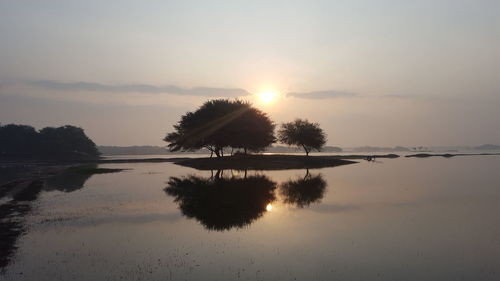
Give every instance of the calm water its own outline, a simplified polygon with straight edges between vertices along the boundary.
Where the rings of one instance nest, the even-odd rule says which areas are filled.
[[[102,167],[131,169],[120,173],[96,175],[75,179],[54,179],[46,185],[27,211],[19,214],[18,226],[27,230],[16,237],[17,248],[3,266],[0,279],[5,280],[500,280],[500,156],[470,156],[469,157],[384,160],[378,163],[361,162],[357,164],[326,169],[261,172],[202,172],[168,163],[100,165]]]

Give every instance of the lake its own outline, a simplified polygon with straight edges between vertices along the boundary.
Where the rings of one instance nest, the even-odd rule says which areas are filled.
[[[98,167],[129,169],[121,172],[73,178],[55,178],[48,181],[36,198],[27,202],[24,211],[13,215],[15,222],[1,226],[12,231],[12,248],[2,253],[0,280],[500,280],[500,156],[465,156],[450,158],[402,158],[360,163],[324,169],[272,171],[199,171],[167,163],[105,164]]]

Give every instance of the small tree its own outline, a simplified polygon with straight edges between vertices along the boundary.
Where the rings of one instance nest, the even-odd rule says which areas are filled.
[[[315,150],[320,151],[326,142],[326,136],[322,129],[320,128],[318,123],[310,123],[308,120],[297,119],[292,122],[282,124],[280,129],[278,132],[278,137],[279,141],[288,145],[295,145],[301,147],[305,150],[307,157],[311,150]]]

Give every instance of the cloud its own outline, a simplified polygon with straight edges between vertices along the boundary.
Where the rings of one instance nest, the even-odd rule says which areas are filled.
[[[320,213],[331,213],[346,212],[350,211],[359,210],[361,207],[357,205],[347,205],[327,204],[321,204],[311,207],[311,210]]]
[[[159,94],[163,93],[170,94],[193,96],[216,97],[233,97],[246,96],[252,94],[245,90],[238,88],[222,88],[198,87],[187,89],[171,85],[160,86],[144,84],[122,84],[112,85],[88,82],[63,82],[48,80],[35,80],[33,81],[28,81],[28,85],[35,87],[54,90],[69,91],[80,91],[101,92],[124,93],[136,93]]]
[[[343,98],[354,97],[359,96],[359,94],[351,92],[344,91],[330,90],[326,90],[324,91],[300,92],[295,92],[287,93],[288,98],[289,97],[293,97],[305,99],[324,99],[339,98]]]
[[[378,96],[381,98],[394,99],[405,99],[403,100],[412,99],[417,99],[425,97],[421,95],[409,94],[387,94],[385,95]]]

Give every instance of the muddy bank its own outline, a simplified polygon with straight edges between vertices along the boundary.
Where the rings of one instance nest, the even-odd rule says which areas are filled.
[[[193,158],[187,157],[176,157],[174,158],[135,158],[113,159],[104,159],[104,158],[93,160],[85,160],[63,161],[59,160],[49,161],[34,161],[10,160],[0,159],[0,167],[3,165],[26,165],[38,167],[47,166],[57,167],[58,166],[64,166],[90,164],[102,164],[125,163],[179,163],[187,161],[202,159],[208,159],[208,157]],[[339,155],[317,156],[309,156],[309,159],[350,159],[359,160],[357,159],[371,160],[381,158],[397,158],[401,156],[394,154],[382,154],[378,155],[370,154],[366,154],[362,155]],[[255,159],[265,157],[266,160],[275,160],[279,158],[289,161],[297,161],[307,156],[297,155],[276,154],[274,155],[266,155],[226,156],[222,158],[226,161],[230,158],[233,159],[239,159],[246,158],[246,160],[251,159]],[[314,162],[318,160],[310,160]]]
[[[47,165],[19,164],[18,165],[0,166],[1,177],[0,186],[0,274],[9,263],[17,248],[17,241],[26,231],[26,226],[24,220],[25,216],[29,215],[32,209],[32,202],[36,201],[42,190],[52,190],[56,189],[65,192],[72,191],[83,187],[84,183],[94,174],[113,173],[121,171],[125,169],[116,169],[98,168],[96,164],[76,165]]]
[[[92,160],[53,160],[33,161],[18,159],[0,159],[0,166],[21,166],[19,165],[28,166],[34,166],[38,167],[43,166],[67,166],[71,165],[92,164],[102,164],[125,163],[161,163],[174,162],[184,160],[190,158],[184,157],[177,157],[175,158],[140,158],[118,159],[106,159],[104,158]]]
[[[93,174],[120,171],[123,169],[118,169],[96,168],[99,163],[93,162],[50,162],[14,161],[0,161],[0,186],[13,181],[23,181],[39,179],[43,179],[57,175],[63,172],[84,173],[91,173]]]
[[[177,158],[154,158],[134,159],[102,159],[95,161],[89,161],[89,163],[97,163],[101,164],[112,163],[162,163],[175,162],[185,160],[191,158],[183,157],[179,157]]]
[[[467,153],[451,154],[447,153],[443,154],[434,154],[422,153],[418,153],[420,154],[415,154],[407,155],[404,157],[413,158],[421,158],[436,157],[440,157],[449,158],[459,156],[479,156],[496,155],[500,155],[500,153]]]
[[[322,168],[356,163],[356,162],[342,159],[336,156],[307,156],[285,155],[249,155],[245,156],[233,156],[218,158],[195,158],[182,160],[174,162],[175,164],[200,170],[222,170],[226,169],[245,170],[274,170],[297,169]]]

